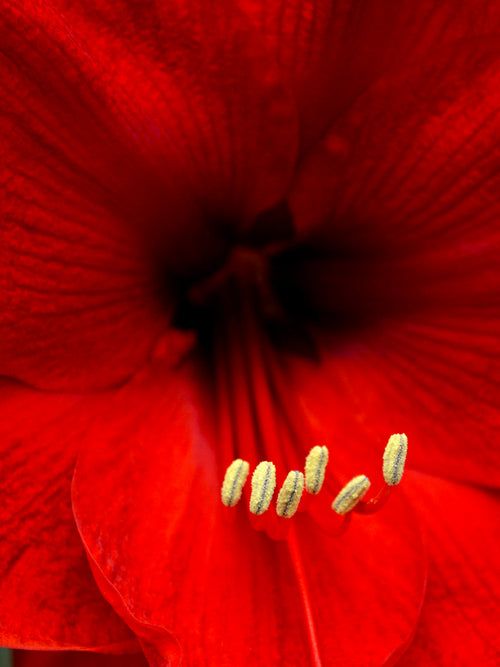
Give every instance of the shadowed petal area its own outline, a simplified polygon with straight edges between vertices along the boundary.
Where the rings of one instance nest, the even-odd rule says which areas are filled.
[[[302,149],[307,150],[324,134],[330,124],[355,102],[358,97],[388,70],[396,64],[418,62],[435,46],[465,38],[498,31],[500,27],[500,10],[495,0],[477,2],[473,0],[444,0],[438,3],[433,0],[408,0],[403,3],[395,3],[391,0],[299,0],[292,2],[285,0],[239,0],[239,4],[265,36],[268,47],[278,60],[284,75],[292,87],[299,109]]]
[[[19,650],[14,652],[14,658],[13,667],[148,667],[148,663],[142,654],[126,655],[106,655],[87,652],[61,651],[56,652],[46,651],[21,651]]]
[[[263,533],[252,530],[244,503],[230,511],[220,502],[220,487],[224,473],[219,457],[230,444],[218,441],[209,415],[213,414],[213,388],[187,363],[175,372],[156,365],[118,393],[115,402],[88,436],[80,453],[73,482],[73,504],[75,517],[102,592],[136,632],[152,665],[178,664],[209,665],[259,664],[264,667],[279,664],[308,664],[311,659],[308,628],[297,576],[296,555],[286,542],[273,542]],[[297,533],[322,664],[378,665],[404,644],[412,634],[418,616],[425,580],[425,559],[412,512],[401,497],[395,498],[388,511],[373,518],[360,518],[342,541],[322,533],[306,513],[298,519]],[[364,627],[363,645],[353,641],[352,628]],[[384,595],[380,595],[380,577],[385,581]]]
[[[0,385],[0,435],[2,519],[0,526],[0,560],[2,564],[2,576],[0,582],[0,645],[38,649],[71,648],[106,652],[137,651],[137,643],[132,633],[103,598],[95,583],[71,513],[70,484],[80,437],[93,413],[98,410],[99,401],[82,399],[77,396],[40,393],[3,380]]]
[[[411,667],[424,664],[465,665],[479,664],[493,667],[497,664],[500,647],[498,628],[498,602],[500,569],[497,556],[500,542],[499,518],[500,498],[498,492],[474,488],[410,472],[405,491],[419,509],[427,528],[429,551],[429,571],[428,588],[420,623],[413,644],[399,664],[403,667]]]
[[[152,261],[141,239],[129,229],[132,220],[150,215],[155,192],[146,172],[141,172],[136,155],[122,144],[113,127],[111,115],[73,59],[73,51],[79,49],[59,20],[51,16],[49,9],[38,21],[23,8],[14,10],[4,3],[1,19],[0,82],[3,91],[0,104],[0,188],[2,205],[0,232],[1,257],[0,268],[0,373],[43,388],[79,390],[89,388],[102,388],[122,381],[147,359],[152,343],[168,323],[170,303],[164,310],[156,298]]]
[[[298,232],[306,240],[324,249],[365,254],[372,252],[372,258],[393,261],[403,258],[411,263],[427,260],[433,274],[439,270],[438,259],[461,262],[466,270],[482,256],[492,259],[492,244],[498,249],[499,237],[496,221],[500,207],[498,200],[500,149],[498,134],[500,123],[500,51],[497,35],[452,43],[430,51],[416,66],[400,67],[380,80],[361,97],[356,104],[332,125],[327,136],[304,161],[299,171],[290,200]]]

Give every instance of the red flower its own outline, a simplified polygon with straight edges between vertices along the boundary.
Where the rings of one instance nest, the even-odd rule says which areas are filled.
[[[1,413],[0,644],[13,647],[145,654],[150,664],[221,665],[494,665],[498,656],[498,451],[494,438],[499,422],[499,249],[500,9],[495,2],[351,2],[236,2],[89,0],[85,3],[3,0],[0,18],[1,143],[0,386]],[[326,488],[292,519],[250,519],[244,502],[229,510],[219,500],[224,470],[234,458],[276,463],[279,484],[316,443],[330,446]],[[403,483],[380,514],[355,517],[346,535],[334,537],[340,521],[328,506],[333,495],[355,474],[368,474],[375,490],[381,483],[381,456],[388,434],[406,431],[411,449]],[[269,539],[285,522],[291,533],[285,540]]]

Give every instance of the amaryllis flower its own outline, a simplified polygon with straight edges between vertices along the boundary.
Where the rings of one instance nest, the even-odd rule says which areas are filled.
[[[495,1],[290,0],[86,0],[2,0],[0,16],[0,176],[1,180],[0,347],[1,402],[0,643],[13,648],[89,651],[88,664],[105,663],[95,653],[134,654],[122,664],[210,666],[239,665],[495,665],[498,659],[499,379],[500,5]],[[365,475],[372,483],[359,510],[380,509],[369,502],[383,489],[382,456],[389,435],[406,433],[409,445],[406,474],[381,511],[354,515],[349,530],[331,506],[334,497],[354,476]],[[220,489],[228,466],[239,458],[252,470],[264,460],[275,466],[278,487],[267,513],[249,513],[250,476],[236,507],[223,506]],[[312,447],[328,448],[329,458],[322,491],[304,495],[294,517],[276,517],[276,494],[289,471],[301,472]],[[19,664],[48,664],[53,655],[20,654]],[[86,663],[69,652],[68,664]]]

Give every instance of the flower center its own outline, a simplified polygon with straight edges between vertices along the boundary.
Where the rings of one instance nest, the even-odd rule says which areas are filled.
[[[407,445],[406,435],[391,436],[385,453],[383,470],[386,483],[370,501],[363,500],[371,485],[366,475],[358,474],[342,488],[333,473],[327,471],[329,452],[296,394],[287,373],[286,354],[273,337],[277,330],[293,329],[293,321],[274,293],[270,278],[270,253],[236,247],[220,271],[189,289],[190,302],[209,309],[212,317],[212,357],[215,373],[215,392],[222,470],[227,468],[221,494],[223,504],[229,508],[236,506],[244,495],[253,528],[265,531],[271,538],[281,540],[288,536],[292,519],[297,512],[305,511],[323,530],[334,535],[344,533],[349,523],[352,511],[371,513],[381,508],[388,498],[390,489],[401,480]],[[246,484],[250,469],[254,470],[250,485]]]

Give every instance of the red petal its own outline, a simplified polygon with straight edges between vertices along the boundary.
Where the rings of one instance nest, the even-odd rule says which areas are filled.
[[[266,37],[269,47],[275,54],[294,91],[300,113],[303,148],[308,148],[323,135],[330,123],[343,112],[376,80],[391,66],[407,61],[418,61],[437,45],[467,37],[498,31],[500,24],[500,13],[496,3],[467,0],[458,4],[452,0],[439,2],[410,0],[396,4],[391,0],[370,0],[360,3],[350,0],[307,0],[291,3],[284,0],[239,0],[239,4],[249,15]]]
[[[500,573],[499,560],[500,534],[499,530],[500,494],[411,473],[404,488],[418,506],[427,527],[430,560],[428,587],[420,623],[412,646],[398,665],[408,667],[419,665],[482,665],[494,667],[498,662],[500,643],[498,628],[498,604]]]
[[[70,485],[79,440],[89,418],[99,405],[96,400],[82,400],[75,396],[39,393],[4,381],[0,386],[0,441],[2,464],[0,480],[2,503],[0,514],[0,558],[1,566],[0,589],[0,645],[25,648],[65,648],[88,649],[106,652],[137,650],[137,643],[131,632],[102,597],[94,582],[71,512]]]
[[[151,665],[177,664],[182,653],[185,664],[308,664],[311,659],[306,618],[293,564],[286,542],[278,543],[251,529],[245,507],[228,510],[220,503],[220,486],[223,474],[221,453],[227,445],[217,439],[211,422],[213,390],[185,368],[175,373],[158,367],[121,391],[114,404],[88,437],[78,459],[73,486],[73,502],[76,519],[103,593],[141,638]],[[388,511],[374,518],[361,518],[342,541],[321,533],[307,516],[299,517],[297,529],[320,653],[324,664],[378,665],[409,640],[418,616],[425,578],[425,561],[412,513],[401,497],[395,498]],[[361,625],[365,637],[361,644],[357,638]]]
[[[19,650],[14,652],[14,667],[147,667],[148,663],[142,654],[124,655],[105,655],[87,652],[59,651],[55,652],[47,651],[21,651]]]
[[[26,14],[27,6],[14,10],[4,4],[0,24],[2,51],[0,58],[0,82],[3,92],[0,104],[2,210],[0,280],[0,324],[2,335],[0,350],[0,373],[41,387],[74,389],[107,386],[121,381],[145,362],[154,341],[168,320],[153,291],[153,264],[140,239],[128,229],[128,223],[139,215],[148,215],[146,188],[147,174],[141,172],[133,155],[118,142],[111,117],[71,57],[76,44],[66,29],[47,9],[45,20]]]

